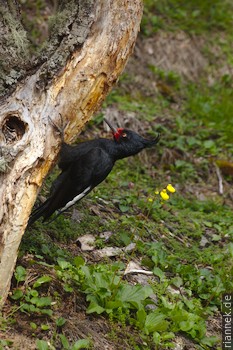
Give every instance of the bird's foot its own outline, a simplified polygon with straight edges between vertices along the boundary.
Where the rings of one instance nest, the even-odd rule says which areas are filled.
[[[60,121],[60,125],[55,124],[55,123],[50,117],[50,115],[48,118],[50,122],[54,128],[61,138],[62,142],[64,142],[64,138],[65,130],[69,122],[64,123],[64,121],[62,116],[59,112]]]

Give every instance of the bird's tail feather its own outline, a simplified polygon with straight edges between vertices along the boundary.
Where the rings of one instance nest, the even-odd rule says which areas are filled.
[[[31,226],[34,222],[40,218],[45,213],[49,203],[49,199],[47,199],[47,200],[32,212],[29,218],[27,227]]]

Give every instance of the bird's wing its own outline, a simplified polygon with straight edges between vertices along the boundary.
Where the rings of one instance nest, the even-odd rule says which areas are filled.
[[[42,204],[36,211],[36,220],[41,216],[43,216],[45,220],[51,216],[58,208],[60,213],[66,210],[86,195],[96,186],[105,179],[111,170],[114,164],[108,153],[100,148],[96,148],[89,151],[74,162],[70,164],[69,168],[62,172],[55,181],[53,185],[53,189],[50,196],[46,201],[46,205]],[[34,222],[33,217],[32,218],[31,222]]]
[[[67,170],[73,162],[79,161],[80,157],[87,154],[88,151],[93,150],[96,146],[98,149],[98,145],[96,143],[97,140],[91,140],[86,142],[82,142],[74,146],[67,144],[64,142],[62,143],[61,148],[59,155],[59,162],[58,164],[59,168],[63,170]]]
[[[67,170],[70,166],[73,161],[75,160],[74,157],[77,158],[77,154],[75,153],[78,153],[79,147],[78,145],[76,146],[75,147],[65,143],[64,141],[61,146],[59,157],[60,158],[58,164],[59,168],[63,170]]]
[[[85,196],[96,186],[106,178],[109,173],[112,169],[114,163],[111,158],[107,152],[100,148],[95,148],[79,158],[79,160],[73,163],[69,170],[69,180],[68,178],[70,194],[68,200],[65,204],[60,210],[61,213],[73,205]]]

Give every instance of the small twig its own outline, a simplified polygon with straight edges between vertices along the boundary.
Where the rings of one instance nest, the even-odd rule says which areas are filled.
[[[154,274],[152,273],[154,272],[145,270],[137,269],[133,269],[129,271],[125,270],[124,275],[129,274],[142,274],[147,275],[149,276]]]
[[[149,275],[147,276],[153,275],[153,272],[151,271],[146,270],[142,269],[140,265],[139,265],[133,261],[129,261],[129,263],[128,263],[126,268],[124,272],[124,275],[133,274],[140,274]]]
[[[215,164],[216,174],[218,179],[219,187],[219,194],[222,195],[223,195],[223,182],[221,172],[219,168],[215,162]]]

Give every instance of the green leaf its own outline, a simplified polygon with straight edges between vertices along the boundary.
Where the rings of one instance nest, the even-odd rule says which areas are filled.
[[[181,321],[180,324],[180,329],[185,332],[186,332],[192,329],[194,325],[195,324],[193,320],[188,320],[184,321]]]
[[[45,324],[42,324],[41,326],[41,330],[46,331],[50,329],[50,326]]]
[[[206,300],[210,298],[210,293],[201,293],[203,294],[199,294],[199,297],[202,299]]]
[[[32,297],[30,300],[31,303],[37,305],[37,304],[39,301],[39,297]]]
[[[189,313],[187,311],[183,309],[183,305],[181,304],[177,304],[173,310],[172,310],[170,314],[172,321],[178,324],[182,321],[187,320],[189,317]]]
[[[169,322],[165,320],[166,316],[164,314],[158,313],[157,311],[152,313],[148,314],[145,321],[145,329],[147,333],[148,334],[156,331],[165,331],[167,328],[169,324]]]
[[[72,265],[68,262],[67,261],[58,259],[57,261],[59,266],[63,269],[67,269],[72,267]]]
[[[148,286],[144,286],[138,285],[134,286],[128,285],[122,285],[119,290],[115,298],[120,300],[124,303],[130,303],[135,307],[139,309],[140,309],[141,305],[141,302],[148,298],[153,292],[152,288]]]
[[[111,313],[113,311],[111,310],[117,309],[124,306],[123,302],[121,300],[117,300],[115,301],[110,301],[106,302],[105,307],[105,309],[107,313]]]
[[[141,309],[137,311],[136,316],[137,314],[137,319],[141,327],[142,330],[143,328],[145,323],[146,317],[147,316],[146,312],[144,308],[141,308]]]
[[[132,241],[132,239],[131,234],[130,236],[127,232],[123,231],[125,232],[121,232],[118,234],[119,240],[121,240],[125,246],[130,244]]]
[[[36,340],[36,348],[39,350],[49,350],[49,347],[47,342],[43,340]]]
[[[212,336],[208,337],[205,337],[201,339],[201,344],[206,345],[210,347],[213,347],[219,340],[220,339],[216,336]]]
[[[50,282],[52,279],[50,276],[44,275],[46,276],[43,276],[37,279],[35,283],[33,284],[33,288],[36,288],[41,286],[42,284]]]
[[[65,335],[61,334],[59,334],[60,339],[63,347],[65,350],[69,350],[70,346],[68,341]]]
[[[88,349],[91,345],[91,344],[90,340],[86,339],[81,339],[76,342],[75,343],[72,347],[71,350],[73,350]]]
[[[38,309],[38,311],[42,314],[49,315],[47,316],[51,317],[53,313],[51,309]]]
[[[21,310],[24,311],[31,313],[36,312],[37,310],[35,306],[36,305],[26,304],[28,303],[24,303],[22,304],[21,305]]]
[[[122,213],[128,212],[129,208],[129,206],[123,205],[120,204],[119,206],[119,210],[120,209]]]
[[[62,317],[59,317],[56,321],[56,325],[57,327],[61,327],[66,323],[66,319]]]
[[[154,332],[153,335],[153,340],[155,344],[159,345],[161,340],[161,337],[159,333],[158,332]]]
[[[90,313],[95,313],[100,314],[104,312],[105,310],[106,309],[97,304],[93,302],[91,302],[87,310],[88,315]]]
[[[7,349],[13,345],[13,341],[9,340],[1,340],[0,338],[0,350],[6,349],[4,348],[7,347]]]
[[[216,241],[216,242],[221,240],[222,236],[221,238],[221,235],[213,234],[211,238],[212,241]]]
[[[11,299],[16,300],[18,300],[23,297],[24,294],[23,294],[22,290],[18,289],[16,289],[11,296]]]
[[[52,297],[41,297],[39,298],[35,298],[35,303],[37,306],[37,307],[41,308],[40,307],[50,306],[52,301],[51,298]],[[32,298],[31,303],[32,302],[33,304],[33,301],[32,301],[34,298]]]
[[[170,310],[172,310],[174,308],[174,304],[169,302],[164,296],[161,296],[160,298],[164,307]]]
[[[210,149],[215,147],[215,142],[212,140],[207,140],[203,142],[203,146],[207,149]]]
[[[39,295],[38,291],[33,289],[33,290],[30,291],[30,296],[34,297],[38,297]]]
[[[74,291],[73,287],[69,286],[71,285],[65,284],[64,287],[64,291],[68,293],[72,293]]]
[[[163,271],[158,267],[154,267],[153,272],[154,274],[160,278],[160,280],[163,280],[165,277],[165,275]]]
[[[204,221],[203,224],[207,227],[211,227],[209,228],[213,227],[213,223],[212,222]]]
[[[25,268],[21,266],[17,266],[15,271],[14,275],[18,283],[19,282],[25,281],[26,275],[26,270]]]
[[[162,335],[162,340],[166,340],[170,339],[175,338],[175,334],[172,332],[164,332]]]
[[[32,322],[30,322],[30,325],[33,330],[36,330],[37,328],[37,327],[36,323]]]
[[[85,265],[85,259],[84,261],[83,257],[79,256],[77,256],[73,259],[74,263],[74,264],[77,268],[81,266]]]
[[[171,282],[172,282],[172,284],[179,288],[180,287],[183,285],[183,280],[178,276],[177,276],[173,278]]]
[[[194,310],[195,308],[195,304],[192,299],[190,300],[189,300],[185,298],[183,299],[185,300],[183,300],[185,304],[190,310]]]

